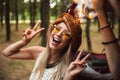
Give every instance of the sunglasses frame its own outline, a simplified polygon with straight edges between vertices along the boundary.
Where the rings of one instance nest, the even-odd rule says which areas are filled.
[[[70,39],[72,37],[71,32],[67,31],[63,31],[62,33],[62,37],[67,38],[65,39]],[[61,31],[61,28],[59,26],[55,25],[53,25],[52,32],[57,33]]]

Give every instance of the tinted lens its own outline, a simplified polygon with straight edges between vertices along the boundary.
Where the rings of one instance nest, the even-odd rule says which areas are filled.
[[[59,28],[61,27],[55,26],[53,30],[53,32],[57,33],[58,32],[62,29]]]
[[[71,37],[71,33],[67,31],[63,31],[62,36],[67,39],[70,39]],[[60,32],[61,28],[62,27],[56,26],[55,25],[52,31],[55,33],[56,33]]]
[[[67,31],[64,31],[63,33],[63,37],[69,39],[71,38],[71,33]]]

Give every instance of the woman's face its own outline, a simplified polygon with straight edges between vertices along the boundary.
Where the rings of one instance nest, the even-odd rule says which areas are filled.
[[[61,51],[68,45],[69,45],[71,37],[70,29],[69,31],[68,29],[64,22],[62,22],[56,25],[54,25],[54,27],[51,33],[50,38],[49,46],[51,50],[54,50]]]

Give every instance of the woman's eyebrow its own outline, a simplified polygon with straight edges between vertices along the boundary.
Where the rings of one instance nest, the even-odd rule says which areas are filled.
[[[63,28],[59,25],[56,26],[59,27],[61,29]]]
[[[55,26],[59,27],[61,30],[62,28],[62,26],[58,24],[58,25]],[[66,28],[65,31],[69,31],[70,32],[66,24]]]

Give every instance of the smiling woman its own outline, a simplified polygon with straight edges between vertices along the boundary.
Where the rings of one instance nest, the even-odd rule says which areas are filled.
[[[50,42],[50,48],[52,48],[52,46],[56,48],[61,45],[63,44],[64,42],[64,46],[65,45],[69,43],[67,42],[66,41],[71,38],[71,34],[68,30],[65,24],[63,22],[61,23],[57,25],[56,24],[56,28],[55,26],[51,33]],[[61,46],[61,48],[65,48],[63,47]],[[61,50],[60,49],[60,51],[61,51]],[[62,44],[61,44],[61,43],[62,43]]]
[[[36,60],[36,62],[33,70],[30,77],[30,80],[59,80],[63,79],[66,80],[70,80],[74,78],[76,74],[80,73],[81,72],[85,69],[86,65],[86,60],[90,54],[89,54],[86,56],[81,60],[80,59],[82,52],[81,50],[79,54],[77,52],[77,51],[81,43],[81,35],[82,31],[80,27],[79,21],[80,20],[76,19],[69,14],[67,13],[63,13],[50,25],[48,30],[47,33],[47,43],[46,47],[38,46],[34,46],[26,48],[22,48],[25,46],[33,39],[33,37],[45,29],[43,28],[37,30],[37,28],[40,23],[39,22],[32,28],[34,29],[27,29],[23,32],[23,36],[22,40],[18,41],[19,42],[14,43],[3,50],[3,54],[7,57],[13,59],[24,59],[29,60],[27,59],[32,59]],[[77,53],[78,55],[76,58]]]

